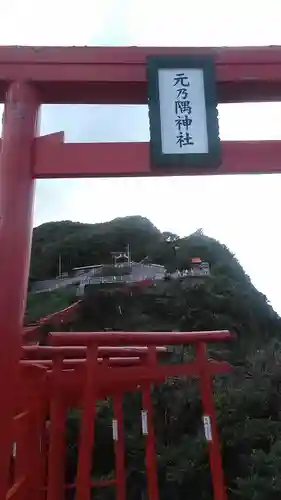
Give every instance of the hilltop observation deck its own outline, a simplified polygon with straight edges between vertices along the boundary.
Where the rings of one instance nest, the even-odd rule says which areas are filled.
[[[193,259],[187,269],[178,270],[169,274],[164,266],[152,263],[134,262],[125,262],[113,264],[99,264],[73,268],[71,274],[64,273],[64,275],[55,279],[42,281],[34,283],[31,292],[34,293],[39,293],[72,286],[77,287],[77,295],[83,295],[85,286],[92,285],[120,284],[131,284],[141,282],[156,282],[164,279],[168,277],[172,279],[197,279],[201,280],[211,275],[209,262],[205,262],[200,259]]]

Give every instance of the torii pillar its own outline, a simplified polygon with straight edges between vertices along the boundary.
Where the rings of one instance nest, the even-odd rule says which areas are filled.
[[[6,95],[3,122],[2,145],[0,156],[0,272],[1,279],[0,290],[0,337],[1,341],[0,358],[0,384],[1,404],[0,449],[0,498],[4,499],[7,493],[9,460],[12,443],[12,425],[17,394],[17,382],[20,354],[21,335],[25,307],[29,267],[33,217],[34,181],[32,173],[33,144],[36,133],[38,107],[39,103],[34,89],[27,83],[17,81],[10,84]]]

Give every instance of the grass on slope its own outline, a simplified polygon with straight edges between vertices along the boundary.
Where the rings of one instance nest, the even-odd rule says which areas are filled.
[[[42,318],[61,310],[67,307],[76,300],[73,290],[65,289],[60,289],[49,292],[44,292],[37,294],[29,294],[27,300],[27,304],[24,323],[27,325],[35,322]]]

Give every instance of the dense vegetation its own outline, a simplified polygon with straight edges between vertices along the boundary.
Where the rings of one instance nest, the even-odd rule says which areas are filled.
[[[192,286],[185,281],[177,282],[167,281],[158,286],[126,295],[120,291],[94,292],[85,300],[79,321],[72,328],[98,330],[105,328],[149,331],[154,330],[231,329],[235,339],[229,346],[223,345],[211,350],[213,357],[228,359],[235,368],[230,376],[217,378],[214,384],[217,413],[226,479],[230,500],[278,500],[281,494],[281,414],[280,320],[263,295],[256,290],[238,262],[225,246],[199,232],[182,239],[168,233],[161,234],[147,219],[132,217],[126,219],[117,219],[108,224],[86,225],[67,222],[46,224],[34,230],[34,244],[32,258],[32,278],[40,279],[56,276],[57,256],[61,253],[65,272],[75,266],[110,262],[110,251],[123,250],[127,244],[131,245],[133,259],[139,260],[146,257],[154,262],[166,264],[167,269],[186,268],[189,257],[198,256],[210,263],[211,276],[202,283]],[[188,497],[200,500],[211,500],[210,477],[204,440],[202,436],[201,405],[195,381],[173,379],[153,390],[156,426],[160,495],[161,500],[180,500]],[[124,403],[126,420],[128,487],[131,500],[141,499],[145,488],[143,450],[144,445],[140,432],[140,396],[127,394]],[[112,441],[110,400],[100,403],[97,419],[97,442],[94,452],[96,458],[94,476],[111,477],[114,465]],[[69,448],[67,474],[69,482],[73,480],[76,458],[76,443],[79,420],[77,413],[70,414],[68,430]],[[187,351],[174,350],[171,355],[173,361],[188,355]],[[95,498],[111,499],[112,492],[104,488]]]
[[[120,218],[104,224],[84,224],[67,221],[46,223],[34,229],[33,237],[31,269],[30,276],[32,280],[39,280],[57,277],[59,256],[61,256],[62,272],[69,272],[75,267],[86,266],[92,264],[111,263],[111,251],[124,251],[126,245],[130,244],[133,258],[138,261],[145,257],[163,241],[163,235],[147,219],[139,217],[129,217],[125,219]]]
[[[40,318],[44,318],[49,315],[55,312],[62,310],[67,307],[74,302],[76,298],[75,294],[71,288],[71,290],[62,288],[62,289],[55,290],[50,292],[44,292],[37,294],[30,293],[27,299],[27,303],[25,315],[25,324],[31,324],[37,322]]]

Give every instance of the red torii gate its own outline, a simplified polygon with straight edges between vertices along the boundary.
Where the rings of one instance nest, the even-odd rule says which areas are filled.
[[[106,144],[63,144],[63,132],[45,137],[38,137],[37,120],[40,103],[146,104],[147,100],[146,59],[147,55],[168,55],[211,54],[215,59],[219,102],[272,101],[280,99],[281,69],[281,48],[215,48],[211,49],[161,48],[86,48],[0,47],[0,101],[5,102],[0,162],[0,246],[1,250],[0,269],[1,284],[0,291],[0,317],[1,339],[0,362],[1,417],[0,436],[0,497],[4,498],[6,491],[12,427],[12,421],[18,377],[18,363],[20,356],[20,343],[28,276],[32,227],[34,184],[35,178],[174,175],[198,175],[198,170],[177,168],[153,170],[150,165],[148,144],[138,143]],[[281,172],[281,141],[267,141],[263,142],[226,142],[222,144],[222,165],[214,170],[200,170],[200,174],[263,173]]]
[[[42,500],[46,491],[47,500],[63,499],[64,489],[76,488],[76,500],[90,500],[91,487],[116,485],[116,500],[126,500],[125,448],[122,409],[123,392],[140,390],[142,394],[142,414],[148,496],[149,500],[159,499],[152,403],[150,393],[150,384],[163,382],[169,376],[199,377],[206,439],[208,443],[209,457],[215,500],[226,500],[226,496],[212,389],[212,376],[230,372],[231,367],[227,362],[208,359],[205,343],[226,341],[232,337],[228,331],[208,331],[203,332],[100,332],[50,333],[51,346],[23,346],[20,364],[20,382],[17,397],[16,414],[13,419],[12,437],[17,447],[12,462],[10,488],[5,500],[32,498]],[[95,427],[96,401],[112,396],[114,410],[115,478],[109,481],[91,481],[92,453],[95,437]],[[69,408],[83,409],[80,427],[80,438],[76,479],[73,484],[64,485],[66,413]],[[173,364],[157,363],[157,357],[166,351],[165,344],[189,344],[195,346],[195,357],[187,363]],[[51,423],[46,431],[46,419]]]
[[[93,393],[88,400],[87,395],[88,389],[83,382],[84,373],[87,368],[86,359],[88,355],[86,347],[55,347],[23,346],[22,368],[36,365],[52,370],[45,396],[50,413],[49,453],[44,457],[44,461],[49,463],[47,479],[41,477],[41,490],[47,487],[47,499],[63,498],[64,489],[75,488],[76,484],[64,485],[66,413],[69,407],[81,408],[85,409],[85,395],[91,412],[95,412],[96,402]],[[124,379],[124,375],[113,383],[112,376],[99,378],[99,383],[95,385],[99,398],[113,396],[114,419],[113,424],[113,437],[115,445],[115,479],[96,482],[91,484],[87,481],[84,486],[90,495],[90,486],[106,486],[116,484],[116,500],[126,500],[125,448],[123,422],[122,395],[124,391],[134,390],[140,382],[142,389],[143,408],[146,409],[148,430],[146,441],[146,461],[149,497],[155,500],[158,498],[157,473],[154,439],[154,431],[152,423],[152,404],[150,396],[149,378],[146,374],[144,384],[135,376]],[[115,346],[103,347],[97,349],[98,364],[107,367],[131,367],[143,364],[148,367],[156,364],[158,355],[166,352],[166,347],[157,347],[151,351],[148,347],[121,347]],[[227,364],[223,363],[218,369],[227,371]],[[82,468],[86,465],[82,459]],[[26,459],[30,458],[27,451]],[[107,375],[105,370],[102,375]],[[40,491],[36,493],[40,496]]]

